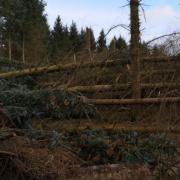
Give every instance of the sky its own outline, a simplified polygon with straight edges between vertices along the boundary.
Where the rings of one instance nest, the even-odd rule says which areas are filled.
[[[53,28],[54,22],[57,16],[60,15],[63,23],[69,25],[74,21],[75,21],[79,29],[86,26],[91,27],[94,31],[96,39],[103,28],[106,34],[111,27],[116,25],[121,24],[129,25],[129,6],[124,6],[128,4],[127,0],[43,0],[47,3],[46,10],[48,20],[50,27]],[[159,36],[165,34],[171,33],[176,31],[180,31],[180,0],[142,0],[143,6],[145,13],[145,19],[141,8],[140,14],[142,34],[142,40],[147,41]],[[110,32],[107,37],[108,42],[114,36],[120,37],[120,35],[128,40],[129,40],[129,32],[121,27],[119,27]]]

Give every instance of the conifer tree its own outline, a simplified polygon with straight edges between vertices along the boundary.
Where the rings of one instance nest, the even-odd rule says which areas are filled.
[[[58,59],[62,54],[63,46],[63,42],[64,36],[63,31],[64,31],[60,16],[59,15],[56,19],[55,24],[54,22],[54,27],[51,33],[50,40],[50,47],[51,45],[50,51],[51,57],[53,60],[54,61]]]
[[[45,3],[41,0],[33,0],[29,1],[25,0],[2,0],[0,3],[2,10],[1,12],[4,19],[4,23],[3,28],[5,32],[3,35],[6,40],[4,44],[6,50],[8,48],[9,59],[11,59],[13,53],[13,58],[19,59],[23,58],[23,62],[27,58],[30,63],[31,61],[38,62],[42,60],[47,56],[48,28],[46,17],[44,13]],[[36,50],[39,49],[39,52]]]
[[[116,36],[114,36],[110,43],[109,47],[110,51],[115,51],[117,47],[116,46],[117,40]]]
[[[121,49],[127,49],[128,47],[128,46],[125,40],[124,40],[121,36],[117,39],[116,44],[117,49],[123,50]]]
[[[90,38],[91,50],[95,50],[96,48],[96,43],[93,30],[91,28],[89,29],[90,31]]]
[[[106,40],[104,31],[103,29],[100,33],[97,43],[97,48],[98,52],[102,52],[107,46],[106,45]]]
[[[71,44],[71,50],[73,50],[75,52],[79,51],[81,46],[81,42],[79,33],[78,32],[77,27],[75,22],[72,22],[71,27],[70,25],[70,30],[69,37]]]

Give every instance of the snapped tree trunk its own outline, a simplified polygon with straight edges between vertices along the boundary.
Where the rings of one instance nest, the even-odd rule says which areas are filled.
[[[140,36],[140,30],[139,11],[139,0],[130,0],[130,22],[131,31],[130,50],[130,54],[132,74],[132,98],[136,99],[137,98],[141,98],[140,78],[140,59],[139,54]],[[136,104],[132,110],[131,119],[132,121],[136,121],[138,118],[140,110],[138,106]]]
[[[140,80],[140,60],[139,53],[140,35],[140,30],[139,13],[139,0],[131,0],[130,3],[130,9],[131,29],[131,35],[130,50],[132,73],[132,82],[133,94],[133,98],[139,98],[141,97]]]

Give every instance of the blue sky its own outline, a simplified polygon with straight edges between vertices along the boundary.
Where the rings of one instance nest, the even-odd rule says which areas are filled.
[[[127,0],[45,0],[47,4],[46,11],[48,18],[48,22],[52,28],[57,15],[60,15],[64,24],[70,25],[73,19],[77,24],[79,29],[82,27],[91,26],[94,30],[95,36],[97,37],[102,28],[103,28],[106,33],[112,26],[119,24],[125,24],[129,25],[129,7],[122,8],[120,7],[127,4]],[[142,36],[143,40],[148,40],[160,35],[170,33],[176,31],[180,31],[180,0],[143,0],[144,4],[149,5],[144,7],[146,14],[146,23],[144,20],[143,16],[141,16],[142,28],[143,29]],[[128,39],[129,37],[129,32],[121,28],[118,28],[111,32],[108,36],[109,41],[115,34],[117,36],[121,35]]]

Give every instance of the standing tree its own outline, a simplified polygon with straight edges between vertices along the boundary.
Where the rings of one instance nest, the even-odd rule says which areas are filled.
[[[72,22],[71,27],[70,25],[70,30],[69,37],[71,44],[71,51],[72,49],[74,53],[80,50],[81,44],[80,37],[78,33],[77,27],[75,22]]]
[[[131,31],[130,50],[130,58],[132,73],[132,98],[141,98],[141,94],[140,79],[140,54],[139,50],[140,44],[140,25],[139,14],[139,10],[140,0],[130,0],[130,18],[131,22],[130,25]],[[138,117],[139,111],[140,110],[138,106],[134,106],[132,110],[132,121],[136,121]]]
[[[130,55],[132,70],[132,78],[133,94],[133,98],[140,98],[141,96],[140,79],[140,59],[139,55],[140,39],[140,28],[139,11],[139,0],[131,0],[130,3],[130,15],[131,25],[130,23],[131,31],[130,49]]]
[[[56,19],[53,30],[52,31],[50,37],[50,51],[51,57],[53,60],[57,60],[62,53],[63,45],[63,40],[64,36],[63,31],[63,27],[60,16],[59,15]],[[68,31],[68,29],[66,29],[67,31]],[[67,33],[69,32],[67,32],[65,32]]]
[[[92,51],[96,49],[96,43],[93,30],[90,28],[89,30],[90,34],[90,38],[91,50]]]
[[[102,52],[105,48],[107,48],[106,44],[106,40],[104,31],[103,29],[100,33],[100,35],[97,42],[97,48],[98,52]]]
[[[36,62],[40,61],[46,57],[47,53],[48,27],[46,17],[44,14],[45,3],[41,0],[33,0],[29,1],[25,0],[2,0],[0,3],[1,10],[1,14],[4,20],[4,37],[8,40],[4,43],[5,49],[8,49],[9,59],[12,60],[12,53],[18,59],[22,58],[25,63],[25,56],[29,62]]]
[[[128,47],[128,46],[125,40],[125,39],[120,36],[116,41],[116,48],[120,50],[126,49],[127,51]]]
[[[116,50],[117,48],[116,44],[117,46],[117,38],[114,36],[110,43],[109,48],[111,52],[112,50],[112,52]]]

